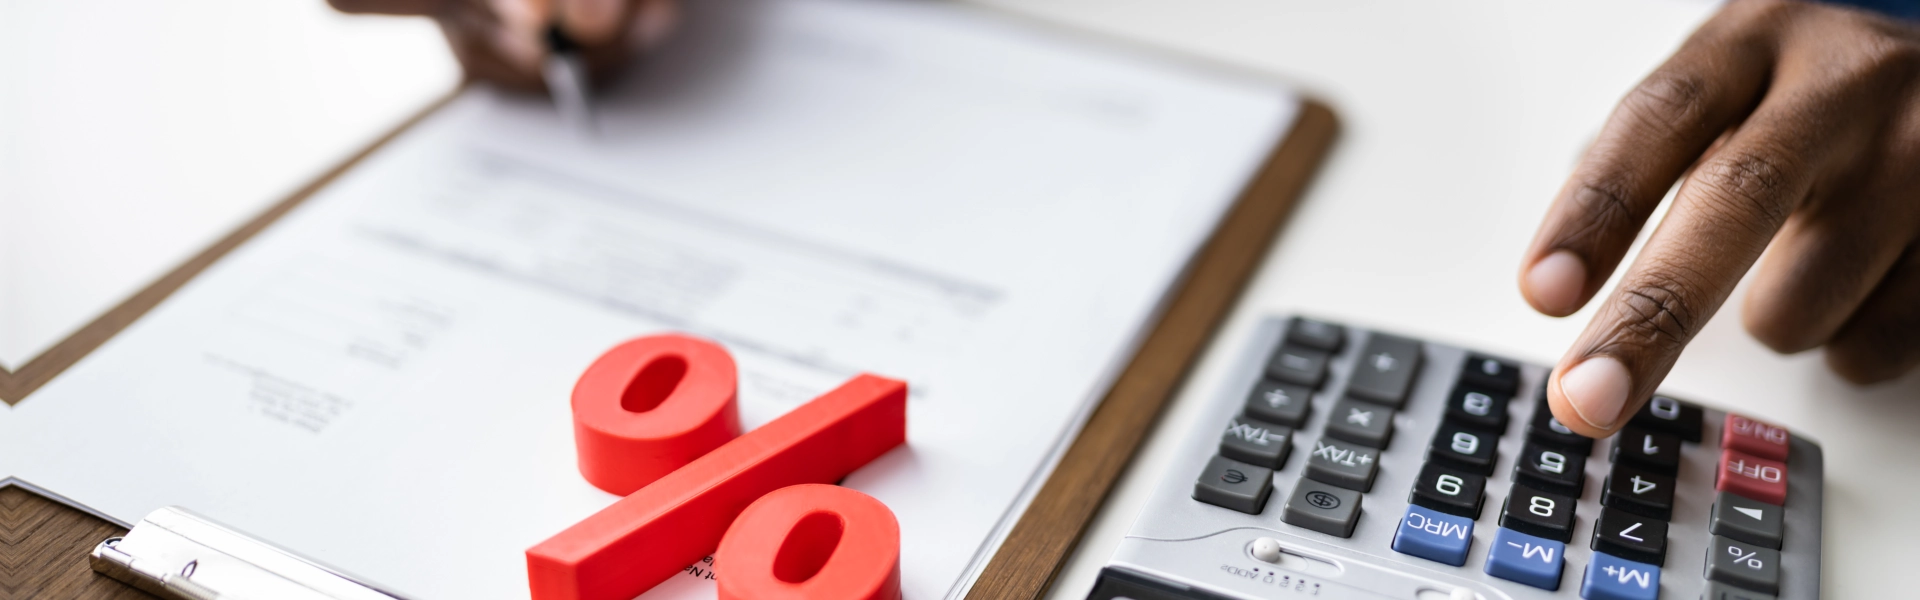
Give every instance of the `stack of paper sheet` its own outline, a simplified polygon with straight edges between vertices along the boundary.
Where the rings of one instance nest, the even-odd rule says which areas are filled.
[[[864,370],[911,382],[909,443],[845,481],[891,506],[903,525],[903,582],[908,599],[958,596],[1095,399],[1104,393],[1185,264],[1292,122],[1298,102],[1286,85],[1166,59],[943,2],[809,1],[695,3],[677,42],[600,100],[597,132],[589,137],[562,126],[547,101],[473,88],[314,198],[14,410],[0,425],[0,469],[124,522],[176,504],[407,595],[428,598],[525,597],[524,550],[614,501],[576,473],[568,399],[573,380],[600,352],[629,337],[673,330],[722,342],[740,363],[742,418],[751,429]],[[707,571],[693,568],[645,597],[712,597]]]

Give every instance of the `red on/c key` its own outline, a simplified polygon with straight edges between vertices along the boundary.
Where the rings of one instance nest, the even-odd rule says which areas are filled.
[[[1722,452],[1716,484],[1716,490],[1737,494],[1753,500],[1784,506],[1788,488],[1786,465],[1781,462],[1757,457],[1732,449],[1727,449]]]
[[[1725,419],[1721,444],[1723,448],[1775,461],[1786,461],[1789,453],[1790,434],[1783,428],[1736,414],[1728,413]]]

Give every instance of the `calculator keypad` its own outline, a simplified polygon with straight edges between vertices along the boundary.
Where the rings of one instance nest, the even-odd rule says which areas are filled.
[[[1773,598],[1785,588],[1781,562],[1795,535],[1819,535],[1793,529],[1790,476],[1796,443],[1784,428],[1736,414],[1723,414],[1667,396],[1655,396],[1594,456],[1594,440],[1575,434],[1552,417],[1539,368],[1476,352],[1433,353],[1423,341],[1294,317],[1258,365],[1259,379],[1236,396],[1236,414],[1224,422],[1213,454],[1193,484],[1193,500],[1250,515],[1263,527],[1349,544],[1369,538],[1412,560],[1480,571],[1501,585],[1589,600],[1663,598],[1661,577],[1685,579],[1682,590],[1718,600]],[[1387,511],[1391,531],[1354,538],[1370,510]],[[1270,552],[1248,555],[1271,564],[1288,564],[1275,537],[1260,538]],[[1394,436],[1414,436],[1409,448],[1393,448]],[[1379,545],[1355,548],[1372,556]],[[1376,490],[1383,477],[1393,489]]]

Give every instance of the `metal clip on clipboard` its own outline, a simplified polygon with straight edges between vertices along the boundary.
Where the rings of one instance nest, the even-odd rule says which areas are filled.
[[[91,569],[158,596],[178,600],[248,600],[273,599],[328,600],[393,600],[397,597],[341,573],[212,522],[174,506],[151,512],[124,537],[108,539],[95,547],[90,556]]]

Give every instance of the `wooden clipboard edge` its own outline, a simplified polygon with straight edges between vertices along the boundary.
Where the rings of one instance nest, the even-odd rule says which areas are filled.
[[[16,405],[133,323],[224,256],[265,229],[370,155],[448,103],[466,87],[462,84],[426,106],[368,145],[285,198],[265,210],[32,359],[15,371],[0,370],[0,400],[10,405]]]
[[[1162,315],[989,562],[966,595],[967,600],[1037,599],[1042,596],[1170,399],[1261,262],[1299,195],[1304,191],[1338,133],[1340,123],[1330,107],[1316,100],[1305,98],[1291,130],[1238,199],[1194,259]]]

